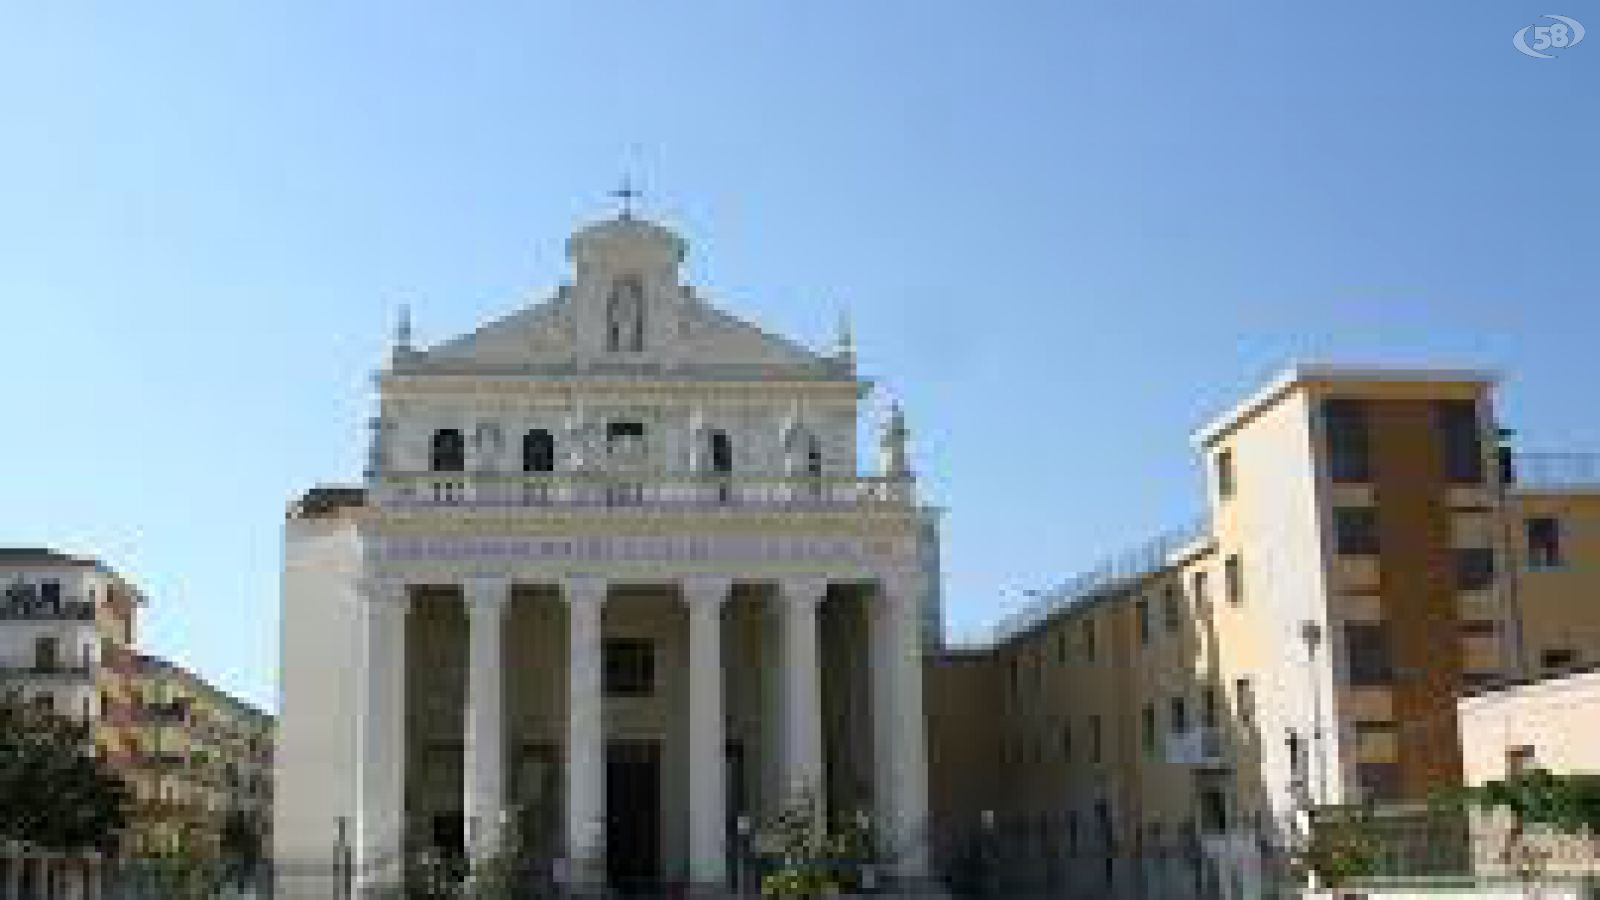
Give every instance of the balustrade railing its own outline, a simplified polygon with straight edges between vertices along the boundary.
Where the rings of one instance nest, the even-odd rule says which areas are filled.
[[[1511,469],[1512,483],[1519,486],[1554,488],[1559,487],[1600,487],[1600,453],[1566,452],[1518,452],[1511,455]]]
[[[460,507],[656,507],[707,508],[726,507],[849,508],[911,505],[915,500],[914,486],[908,479],[867,476],[853,477],[805,477],[605,472],[517,473],[391,473],[379,477],[378,506],[397,508]]]

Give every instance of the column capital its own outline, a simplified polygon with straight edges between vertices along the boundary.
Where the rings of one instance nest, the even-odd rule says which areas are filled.
[[[478,574],[468,576],[462,580],[464,598],[470,611],[495,612],[502,611],[510,597],[511,582],[508,576],[493,574]]]
[[[919,605],[921,598],[921,591],[925,584],[925,573],[914,569],[890,569],[879,572],[877,577],[878,593],[881,602],[888,606],[912,606]]]
[[[781,598],[785,606],[815,609],[825,597],[829,581],[826,576],[816,575],[782,577],[779,582]]]
[[[707,608],[718,609],[730,597],[733,581],[732,577],[710,574],[692,574],[682,577],[679,582],[680,592],[685,603],[690,609]]]
[[[410,596],[407,582],[403,579],[392,576],[365,575],[359,578],[356,585],[358,594],[365,608],[372,609],[382,609],[393,608],[403,611],[409,607]]]
[[[562,578],[562,597],[569,607],[576,604],[597,606],[603,604],[608,592],[608,581],[603,575],[588,573],[573,573]]]

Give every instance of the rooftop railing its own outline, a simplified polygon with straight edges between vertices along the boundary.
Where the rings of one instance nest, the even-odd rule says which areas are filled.
[[[835,509],[909,506],[915,502],[914,484],[908,479],[868,476],[825,476],[813,477],[607,472],[537,473],[388,473],[378,478],[377,506],[406,509],[455,507],[508,508],[675,508],[698,509],[729,508]]]
[[[1568,452],[1519,452],[1511,454],[1512,485],[1541,488],[1584,487],[1600,487],[1600,453]]]
[[[1005,616],[978,643],[993,645],[1002,644],[1031,629],[1060,612],[1090,599],[1108,594],[1164,568],[1180,552],[1207,537],[1209,533],[1208,521],[1200,519],[1178,528],[1171,529],[1107,559],[1098,565],[1038,594],[1024,607]]]

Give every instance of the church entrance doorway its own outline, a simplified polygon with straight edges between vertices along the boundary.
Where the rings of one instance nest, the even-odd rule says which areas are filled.
[[[660,746],[657,741],[629,740],[609,742],[606,755],[606,863],[608,882],[622,893],[651,891],[659,886],[661,878],[661,811]]]

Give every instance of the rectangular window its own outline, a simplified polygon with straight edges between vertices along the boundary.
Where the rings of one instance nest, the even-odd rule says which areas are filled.
[[[1174,696],[1169,699],[1169,708],[1170,730],[1174,733],[1182,733],[1187,731],[1189,727],[1186,697],[1180,696]]]
[[[1139,638],[1141,645],[1148,645],[1151,640],[1151,626],[1148,605],[1146,601],[1141,598],[1135,603],[1135,608]]]
[[[1103,757],[1103,733],[1102,720],[1100,714],[1094,714],[1089,718],[1090,732],[1090,744],[1091,762],[1100,763]]]
[[[34,664],[36,670],[44,672],[57,671],[61,667],[59,640],[53,637],[40,637],[35,640],[34,647]]]
[[[1346,483],[1371,481],[1371,474],[1367,410],[1363,401],[1344,398],[1331,398],[1323,401],[1322,412],[1327,448],[1329,477],[1336,482]]]
[[[1196,610],[1205,610],[1209,602],[1208,593],[1208,582],[1206,570],[1198,570],[1191,575],[1191,599]]]
[[[1487,589],[1493,584],[1495,573],[1494,554],[1492,548],[1480,548],[1458,548],[1454,551],[1455,561],[1456,586],[1459,591],[1467,592]]]
[[[1062,630],[1056,634],[1056,653],[1058,665],[1065,665],[1068,661],[1068,637],[1066,631]]]
[[[1552,517],[1537,517],[1526,519],[1527,558],[1529,569],[1557,568],[1563,565],[1560,536],[1560,521]]]
[[[40,582],[40,600],[48,607],[52,609],[59,609],[61,598],[61,585],[59,581],[54,579],[48,579]]]
[[[1447,400],[1436,403],[1436,420],[1443,449],[1445,476],[1451,482],[1457,484],[1481,484],[1484,480],[1484,456],[1482,446],[1482,437],[1475,400]]]
[[[1377,510],[1372,507],[1336,507],[1333,511],[1336,551],[1342,555],[1377,555],[1380,546]]]
[[[1162,595],[1164,628],[1167,632],[1174,633],[1178,631],[1181,625],[1182,616],[1180,591],[1177,584],[1169,584],[1164,587]]]
[[[1400,778],[1399,765],[1393,762],[1359,762],[1357,766],[1357,778],[1364,800],[1371,802],[1393,801],[1399,799]]]
[[[1235,680],[1235,698],[1237,715],[1240,722],[1247,725],[1254,723],[1255,704],[1252,683],[1248,677],[1241,677]]]
[[[1224,500],[1231,498],[1235,492],[1235,475],[1231,450],[1224,450],[1218,452],[1215,457],[1215,466],[1217,490],[1220,498]]]
[[[1389,638],[1387,630],[1382,624],[1359,622],[1345,623],[1344,631],[1350,685],[1361,686],[1385,685],[1392,682],[1393,676]]]
[[[1069,720],[1064,720],[1061,725],[1060,730],[1060,749],[1062,760],[1070,762],[1072,758],[1073,740],[1071,725]]]
[[[1157,747],[1157,731],[1156,712],[1153,704],[1147,703],[1141,709],[1141,731],[1143,748],[1148,755],[1154,755]]]
[[[1245,591],[1241,557],[1237,554],[1227,556],[1224,565],[1225,590],[1227,602],[1233,605],[1240,605],[1244,602]]]
[[[616,638],[603,641],[603,682],[605,695],[614,697],[648,696],[654,693],[656,680],[654,645],[650,640]]]
[[[1575,667],[1577,656],[1573,649],[1565,647],[1545,648],[1541,654],[1541,667],[1548,673],[1560,672]]]
[[[1202,706],[1201,713],[1203,726],[1209,728],[1216,728],[1219,724],[1219,705],[1216,687],[1208,685],[1202,689]]]
[[[1202,832],[1209,834],[1218,834],[1227,830],[1227,807],[1226,796],[1221,788],[1207,787],[1199,790],[1199,826]]]
[[[1087,662],[1091,663],[1095,662],[1097,653],[1096,640],[1096,629],[1092,618],[1086,618],[1081,625],[1081,633],[1083,644],[1084,657]]]

